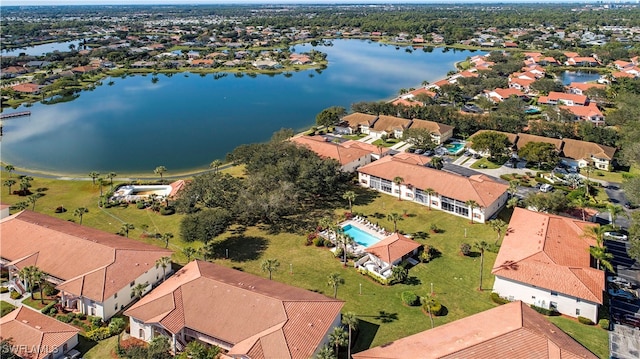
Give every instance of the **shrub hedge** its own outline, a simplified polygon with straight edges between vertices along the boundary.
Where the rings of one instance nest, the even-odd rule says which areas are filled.
[[[510,301],[504,298],[500,297],[498,293],[494,292],[492,292],[490,296],[492,301],[497,304],[499,304],[501,305],[509,303]]]
[[[423,308],[424,312],[428,314],[430,309],[431,314],[435,316],[441,316],[443,312],[443,308],[441,304],[436,299],[432,298],[427,298],[423,304]]]
[[[109,328],[105,327],[100,327],[102,328],[98,328],[88,331],[86,334],[87,337],[92,340],[97,341],[103,340],[110,337],[111,335]]]
[[[547,316],[556,316],[560,314],[555,310],[553,309],[548,309],[540,307],[534,305],[530,305],[531,308],[540,313]]]
[[[420,301],[418,296],[413,292],[409,291],[405,291],[401,293],[402,302],[406,305],[410,306],[414,306],[419,305]]]
[[[580,316],[577,317],[579,318],[577,318],[580,323],[587,325],[594,325],[595,323],[591,320],[588,318]]]
[[[58,303],[56,302],[55,301],[48,304],[43,308],[41,309],[41,313],[46,314],[48,314],[49,313],[51,308],[55,308],[53,307]]]
[[[4,287],[0,287],[0,293],[5,293],[9,292],[9,289],[8,288],[3,286]]]
[[[600,319],[598,323],[598,324],[602,329],[609,330],[610,326],[610,323],[608,319]]]

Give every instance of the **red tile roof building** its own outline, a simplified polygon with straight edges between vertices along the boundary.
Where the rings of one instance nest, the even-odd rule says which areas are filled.
[[[36,311],[27,307],[22,306],[9,313],[0,319],[0,334],[2,339],[11,339],[10,343],[12,352],[24,359],[48,359],[61,358],[63,354],[74,348],[78,343],[78,337],[79,329]]]
[[[584,234],[587,228],[595,224],[571,218],[531,211],[520,208],[515,208],[492,271],[495,276],[494,289],[500,296],[513,300],[521,300],[526,303],[549,309],[554,308],[563,314],[574,317],[583,316],[597,323],[598,307],[603,301],[603,294],[605,281],[604,272],[591,267],[592,260],[589,251],[590,246],[596,246],[596,240]]]
[[[428,330],[386,344],[353,354],[353,359],[399,359],[410,358],[433,359],[441,358],[480,359],[511,358],[529,358],[572,359],[581,358],[596,359],[596,356],[539,314],[520,301],[516,301]]]
[[[307,148],[314,152],[319,156],[323,158],[328,158],[336,160],[341,166],[341,170],[347,172],[353,172],[358,168],[372,162],[372,151],[356,146],[349,144],[345,145],[327,141],[323,136],[297,136],[290,140],[296,144]]]
[[[172,347],[182,350],[187,342],[195,339],[218,346],[227,351],[226,355],[233,358],[311,358],[318,349],[327,343],[327,336],[334,327],[340,324],[340,311],[344,303],[326,296],[211,263],[200,261],[192,261],[156,288],[125,312],[130,318],[131,336],[149,341],[157,334],[169,337]]]
[[[411,162],[411,158],[419,158],[424,156],[405,153],[401,156],[387,156],[358,169],[359,181],[362,186],[368,187],[397,197],[400,191],[400,198],[412,201],[438,209],[479,222],[483,222],[492,216],[507,202],[507,185],[499,183],[484,175],[476,175],[469,177],[465,177],[448,172],[426,167],[417,159]],[[479,206],[472,210],[465,202],[469,200],[474,200]],[[404,180],[399,186],[392,181],[396,177],[400,177]],[[432,188],[437,194],[428,195],[425,191]]]
[[[0,247],[0,255],[2,263],[9,268],[12,281],[19,281],[15,273],[26,266],[36,266],[48,275],[50,280],[61,292],[61,302],[68,308],[105,319],[109,318],[133,300],[130,295],[131,289],[135,283],[156,283],[163,276],[162,269],[155,268],[155,262],[160,258],[171,255],[171,251],[127,238],[35,212],[26,210],[0,220],[2,243]]]

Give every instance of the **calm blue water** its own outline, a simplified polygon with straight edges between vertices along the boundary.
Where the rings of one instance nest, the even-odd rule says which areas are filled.
[[[356,227],[349,224],[343,227],[344,233],[352,237],[354,241],[363,246],[368,247],[380,241],[382,239],[373,236],[366,232]]]
[[[450,154],[455,155],[462,151],[466,144],[457,142],[458,143],[454,143],[448,144],[445,146],[447,150]]]
[[[598,72],[583,72],[565,71],[560,75],[560,79],[563,85],[568,85],[572,82],[578,82],[582,83],[591,82],[597,81],[601,76]]]
[[[74,101],[52,105],[35,104],[31,107],[5,110],[6,113],[30,109],[32,116],[5,120],[1,150],[2,160],[15,166],[50,172],[85,175],[90,171],[114,171],[119,174],[152,172],[156,167],[162,165],[168,169],[168,173],[208,167],[212,160],[222,158],[240,144],[267,141],[274,131],[284,128],[303,129],[315,124],[315,115],[329,106],[342,106],[348,109],[355,102],[387,99],[395,96],[401,88],[418,87],[423,80],[431,82],[443,78],[456,62],[466,59],[473,52],[436,49],[431,53],[420,51],[407,52],[403,49],[355,40],[335,40],[333,46],[317,48],[328,54],[329,67],[321,71],[310,70],[292,73],[291,77],[262,75],[238,78],[232,75],[217,79],[212,74],[202,77],[194,74],[158,75],[158,82],[153,84],[151,75],[106,79],[94,91],[85,91]],[[296,46],[296,52],[310,51],[312,46]],[[113,86],[108,86],[109,81],[114,81]]]
[[[74,44],[77,50],[81,41],[77,40],[72,40],[74,41],[61,42],[44,44],[31,47],[13,49],[11,50],[3,50],[0,54],[3,56],[18,56],[22,53],[32,56],[38,56],[55,51],[66,52],[70,51],[69,45]]]

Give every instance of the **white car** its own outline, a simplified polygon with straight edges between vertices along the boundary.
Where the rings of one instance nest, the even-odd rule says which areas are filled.
[[[624,234],[617,232],[605,232],[604,234],[604,238],[607,239],[613,239],[617,240],[626,241],[628,240],[628,236]]]
[[[550,192],[553,190],[553,186],[545,183],[540,186],[540,192],[545,192],[543,193]]]
[[[630,288],[632,287],[631,283],[627,280],[621,277],[617,276],[607,276],[607,282],[613,283],[621,287]]]

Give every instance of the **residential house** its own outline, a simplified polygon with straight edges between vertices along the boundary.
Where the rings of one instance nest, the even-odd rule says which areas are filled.
[[[483,223],[497,213],[505,204],[508,198],[507,185],[497,182],[485,175],[477,175],[466,177],[448,172],[426,167],[423,160],[424,156],[404,153],[393,156],[387,156],[358,169],[359,182],[363,186],[406,200],[412,201],[459,216]],[[403,178],[402,184],[397,184],[393,182],[396,177]],[[474,200],[477,205],[473,208],[465,202]],[[433,190],[434,194],[429,194],[429,190]]]
[[[517,142],[514,143],[518,149],[520,149],[530,142],[541,142],[553,144],[559,154],[562,148],[562,140],[558,139],[529,134],[521,133],[517,133]]]
[[[225,351],[226,358],[311,358],[320,348],[328,343],[328,336],[332,329],[340,324],[343,302],[329,297],[212,263],[197,260],[189,263],[127,310],[124,314],[130,317],[130,335],[141,340],[149,341],[158,336],[168,337],[174,351],[182,351],[186,344],[194,340],[219,347]]]
[[[147,291],[156,283],[161,280],[164,273],[162,268],[156,268],[155,264],[158,259],[172,255],[171,251],[71,222],[26,210],[0,220],[0,230],[2,234],[2,246],[0,246],[0,260],[3,267],[8,267],[11,281],[16,289],[25,287],[17,276],[18,271],[28,266],[35,266],[48,275],[48,280],[60,290],[60,302],[68,309],[107,320],[133,301],[132,288],[137,284],[148,284]]]
[[[384,136],[392,137],[397,138],[401,138],[403,134],[403,131],[407,129],[411,124],[412,120],[397,117],[393,116],[383,115],[379,115],[377,120],[373,124],[373,126],[366,128],[361,125],[361,132],[368,134],[375,138],[380,138]]]
[[[595,239],[584,234],[587,229],[592,223],[545,213],[535,212],[520,208],[515,208],[492,271],[495,276],[494,291],[502,297],[512,300],[518,300],[547,309],[553,309],[565,315],[573,317],[581,316],[598,322],[598,308],[603,302],[603,292],[605,288],[605,272],[591,267],[593,261],[588,248],[597,244]]]
[[[589,122],[597,126],[605,124],[605,118],[603,114],[599,109],[594,103],[590,103],[589,106],[560,106],[560,109],[565,110],[571,113],[576,121],[582,121]]]
[[[592,67],[599,66],[599,62],[593,57],[586,57],[576,56],[574,57],[570,57],[565,61],[565,65],[568,66],[587,66]]]
[[[604,89],[606,88],[606,85],[602,84],[592,83],[586,83],[572,82],[568,87],[569,94],[570,93],[580,95],[585,95],[585,92],[591,88]]]
[[[518,78],[510,77],[508,81],[509,88],[516,89],[522,91],[526,94],[532,92],[531,86],[536,80]]]
[[[393,233],[380,241],[364,249],[367,254],[354,263],[355,267],[363,271],[367,271],[374,275],[384,279],[389,279],[392,274],[392,268],[400,264],[404,261],[417,255],[422,245],[415,241],[410,239],[399,233]]]
[[[339,124],[334,127],[334,131],[339,134],[346,134],[350,135],[361,132],[368,133],[368,129],[372,127],[374,122],[378,119],[378,115],[371,115],[357,112],[345,116],[341,119]]]
[[[252,63],[253,66],[259,69],[275,69],[280,68],[283,66],[281,64],[276,61],[275,61],[267,59],[265,60],[257,60]]]
[[[596,359],[596,356],[541,315],[519,300],[511,303],[500,306],[388,343],[353,354],[353,359],[389,359],[420,358],[424,359],[455,358],[491,359],[498,358],[581,358]]]
[[[11,339],[10,351],[24,359],[55,359],[62,358],[64,354],[73,349],[78,343],[78,334],[80,330],[75,327],[48,316],[26,306],[22,306],[0,318],[0,333],[3,339]],[[3,356],[8,353],[2,352]]]
[[[306,147],[323,158],[328,158],[336,160],[341,166],[341,170],[345,172],[354,172],[360,167],[369,163],[373,160],[372,151],[355,146],[349,145],[345,146],[341,144],[328,141],[323,136],[298,136],[291,139],[291,141],[300,146]]]
[[[40,91],[43,86],[33,83],[22,83],[15,85],[11,86],[11,90],[12,89],[17,92],[33,94],[35,95],[40,94]]]
[[[518,139],[518,135],[516,134],[506,132],[490,130],[480,130],[475,133],[469,137],[469,141],[467,142],[467,146],[470,148],[473,142],[473,139],[476,135],[487,132],[492,132],[500,134],[505,135],[512,146],[511,147],[512,150],[515,150],[515,144],[517,143]],[[489,152],[485,153],[476,151],[472,149],[468,150],[473,153],[479,153],[484,156],[489,156]]]
[[[455,127],[427,120],[413,119],[408,129],[424,129],[428,130],[431,134],[432,139],[437,145],[442,144],[452,137],[454,128]]]
[[[561,156],[571,165],[577,164],[577,167],[582,168],[590,165],[599,170],[610,171],[612,166],[612,163],[616,150],[615,148],[590,142],[571,139],[564,139]]]
[[[555,92],[551,91],[548,96],[540,96],[538,100],[538,104],[558,105],[559,104],[569,106],[584,106],[588,104],[589,100],[587,96],[570,93]]]
[[[496,103],[502,102],[508,98],[514,96],[520,98],[527,97],[523,92],[516,88],[509,88],[505,89],[497,88],[492,91],[485,90],[485,97],[486,97]]]
[[[2,219],[8,217],[10,214],[10,208],[11,206],[7,204],[0,203],[0,219]]]

